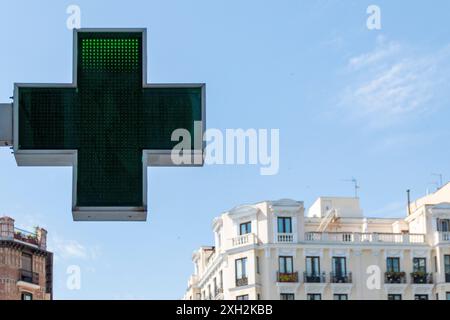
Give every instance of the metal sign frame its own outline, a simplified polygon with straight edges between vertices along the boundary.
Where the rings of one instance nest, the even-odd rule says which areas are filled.
[[[18,166],[73,166],[72,197],[72,213],[74,221],[145,221],[147,217],[147,166],[203,166],[204,158],[205,142],[203,138],[206,127],[206,113],[205,109],[206,99],[206,83],[168,84],[153,84],[147,83],[147,32],[145,28],[83,28],[73,30],[73,76],[72,83],[63,84],[47,83],[14,83],[13,121],[13,145],[14,155]],[[19,150],[19,88],[32,87],[61,88],[77,88],[78,39],[78,34],[83,32],[127,32],[142,33],[142,69],[143,88],[201,88],[201,123],[199,132],[195,132],[194,141],[201,141],[201,150],[190,150],[183,153],[192,159],[191,164],[185,165],[174,164],[171,157],[171,150],[143,150],[142,161],[143,187],[143,207],[86,207],[76,206],[77,200],[77,150]]]

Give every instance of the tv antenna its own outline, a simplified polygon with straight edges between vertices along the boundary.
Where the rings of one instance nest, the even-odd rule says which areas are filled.
[[[359,186],[356,178],[351,178],[353,179],[345,179],[342,181],[351,182],[354,184],[354,197],[357,198],[358,198],[358,189],[360,189],[360,186]]]

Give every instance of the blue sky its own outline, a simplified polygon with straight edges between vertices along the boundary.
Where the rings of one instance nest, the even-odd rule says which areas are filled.
[[[54,281],[55,299],[176,299],[182,296],[189,275],[192,271],[191,254],[199,245],[212,243],[211,222],[216,215],[239,204],[284,198],[302,199],[307,207],[320,195],[353,195],[352,185],[342,180],[356,177],[361,185],[360,196],[365,214],[371,216],[404,216],[405,190],[410,188],[415,198],[434,188],[432,172],[442,173],[445,179],[450,177],[449,161],[450,157],[448,120],[449,116],[450,29],[447,21],[450,3],[444,0],[428,1],[298,1],[175,0],[147,1],[3,1],[0,5],[0,102],[9,102],[14,82],[72,82],[72,32],[66,28],[66,7],[72,3],[81,6],[81,27],[144,27],[148,29],[148,78],[150,82],[207,82],[207,127],[212,128],[280,128],[280,172],[273,176],[260,176],[258,166],[206,166],[202,168],[149,168],[149,215],[147,223],[74,223],[71,214],[71,168],[18,168],[8,148],[0,148],[0,213],[14,217],[19,226],[30,228],[37,223],[49,229],[50,247],[56,254]],[[366,9],[371,3],[381,7],[382,30],[366,29]],[[82,290],[68,291],[66,270],[71,264],[81,267]]]

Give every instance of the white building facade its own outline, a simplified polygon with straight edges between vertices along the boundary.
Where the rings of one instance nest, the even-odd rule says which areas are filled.
[[[369,299],[373,300],[450,299],[450,183],[435,192],[409,204],[406,218],[400,219],[364,217],[357,198],[321,197],[305,212],[303,202],[291,200],[267,201],[252,205],[239,206],[217,217],[212,223],[216,246],[202,247],[193,254],[194,274],[190,277],[184,299],[190,300],[211,299],[242,300],[273,299],[296,300],[300,299],[319,300]]]

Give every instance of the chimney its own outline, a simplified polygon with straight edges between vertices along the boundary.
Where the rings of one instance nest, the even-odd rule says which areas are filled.
[[[410,204],[410,189],[408,189],[407,192],[407,204],[408,216],[411,215]]]
[[[46,250],[47,235],[47,231],[45,229],[38,227],[36,229],[36,233],[39,247],[42,249]]]
[[[0,217],[0,238],[9,240],[13,240],[14,238],[14,219],[10,218],[11,217],[3,216],[5,217]]]

